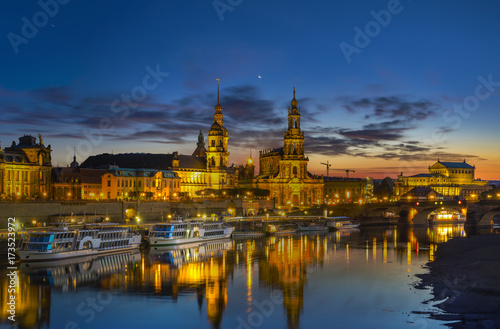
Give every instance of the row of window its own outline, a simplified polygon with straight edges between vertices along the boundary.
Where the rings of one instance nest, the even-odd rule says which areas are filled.
[[[5,170],[5,180],[8,181],[23,181],[27,182],[28,181],[33,182],[35,179],[35,171],[25,171],[13,170],[15,171],[9,170]],[[44,183],[44,176],[42,171],[40,171],[39,174],[39,180]]]
[[[151,185],[149,179],[146,179],[146,187],[172,188],[176,188],[180,187],[180,182],[178,181],[168,181],[163,179],[157,179],[151,180]],[[139,181],[127,179],[117,179],[117,187],[138,187],[142,187],[142,181],[139,180]],[[107,187],[111,187],[111,181],[109,178],[107,181]]]

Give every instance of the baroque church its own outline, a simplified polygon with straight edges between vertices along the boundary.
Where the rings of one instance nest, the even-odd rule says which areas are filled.
[[[176,152],[169,154],[134,153],[118,154],[101,154],[89,157],[81,164],[80,168],[106,169],[115,169],[108,172],[114,175],[129,175],[117,180],[123,182],[128,176],[141,175],[144,171],[139,169],[153,169],[164,172],[163,176],[172,178],[150,183],[146,180],[141,186],[131,185],[126,189],[121,184],[117,190],[114,181],[108,186],[103,182],[103,189],[104,199],[108,194],[110,199],[120,199],[126,197],[127,191],[142,193],[153,192],[154,199],[168,199],[182,196],[194,198],[202,198],[207,190],[215,190],[228,189],[236,187],[238,177],[236,168],[228,165],[229,161],[228,142],[229,136],[228,131],[223,124],[223,115],[219,95],[219,85],[217,95],[217,103],[215,107],[214,120],[208,132],[208,147],[206,148],[203,134],[201,130],[198,136],[197,146],[192,155],[181,155]],[[180,180],[180,195],[176,191],[175,177],[171,177],[166,171],[172,171]],[[138,173],[133,173],[129,170],[115,170],[119,168],[128,169],[135,169]]]
[[[323,189],[324,185],[323,178],[314,176],[307,171],[307,167],[309,159],[304,155],[304,133],[301,129],[301,111],[295,96],[295,87],[293,90],[293,97],[290,108],[288,110],[288,128],[284,133],[284,146],[267,150],[260,151],[259,160],[260,169],[259,174],[254,181],[254,186],[261,189],[266,189],[270,190],[270,195],[275,201],[277,206],[288,208],[298,207],[301,208],[323,203]]]

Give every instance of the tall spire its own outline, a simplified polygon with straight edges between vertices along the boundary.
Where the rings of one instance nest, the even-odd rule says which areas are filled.
[[[214,122],[215,120],[218,124],[222,126],[223,122],[222,106],[220,105],[219,88],[220,80],[219,78],[215,79],[218,81],[217,92],[217,104],[215,107]]]
[[[217,105],[220,106],[219,95],[219,88],[220,80],[221,79],[217,78],[218,83],[217,98]]]
[[[295,97],[295,87],[293,87],[293,98],[291,102],[291,109],[296,109],[298,104],[298,102]]]

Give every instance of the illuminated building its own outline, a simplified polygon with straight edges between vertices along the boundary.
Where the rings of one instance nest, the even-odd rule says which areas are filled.
[[[255,179],[256,187],[270,190],[271,197],[275,199],[276,205],[290,207],[307,207],[323,202],[323,179],[320,177],[315,177],[307,172],[307,165],[309,160],[304,154],[304,133],[301,129],[300,123],[301,117],[300,108],[297,107],[298,103],[295,97],[295,88],[294,88],[291,106],[288,110],[288,129],[284,134],[284,147],[261,151],[259,159],[260,167],[259,175]]]
[[[45,146],[41,135],[39,133],[39,143],[36,143],[36,138],[28,135],[19,138],[19,145],[13,141],[11,147],[6,148],[0,152],[0,196],[3,198],[45,198],[50,197],[51,171],[51,146]]]
[[[120,154],[110,154],[106,153],[88,157],[79,168],[108,169],[113,169],[116,177],[121,176],[117,172],[128,170],[137,170],[150,175],[152,170],[156,170],[156,175],[160,175],[159,172],[172,171],[180,178],[180,191],[164,190],[171,187],[146,186],[148,180],[142,175],[140,181],[141,187],[133,186],[133,190],[128,186],[108,186],[103,182],[104,199],[122,199],[128,191],[133,192],[139,192],[140,198],[143,194],[156,193],[153,198],[164,200],[170,198],[175,194],[180,197],[200,198],[204,196],[202,192],[208,189],[222,190],[235,187],[238,176],[236,168],[232,166],[228,168],[228,131],[223,125],[222,107],[219,101],[219,89],[217,95],[218,101],[215,107],[214,122],[210,128],[208,136],[208,149],[205,148],[203,133],[200,131],[196,148],[192,155],[179,155],[177,151],[170,154],[132,153]],[[131,177],[135,175],[130,173]],[[126,183],[127,179],[123,178]]]
[[[336,203],[363,203],[370,202],[373,197],[373,178],[368,178],[364,179],[360,178],[325,177],[324,177],[324,193],[325,203],[331,204]]]
[[[102,177],[102,191],[104,199],[116,199],[120,200],[130,198],[142,199],[165,200],[176,198],[181,191],[180,182],[180,178],[174,171],[168,170],[140,169],[125,169],[119,168],[107,171]]]
[[[430,187],[445,198],[462,197],[468,200],[477,200],[477,196],[484,191],[491,189],[487,181],[475,180],[475,166],[468,165],[465,161],[461,162],[440,162],[439,159],[436,163],[428,167],[429,174],[424,173],[411,176],[403,176],[403,172],[395,182],[394,191],[394,195],[396,200],[413,188],[417,186],[426,186]]]
[[[403,199],[414,201],[424,201],[443,200],[443,197],[444,198],[442,194],[438,193],[431,188],[427,186],[418,186],[413,188],[412,189],[401,196],[401,199],[405,200]]]
[[[52,186],[53,192],[52,194],[54,199],[73,200],[99,200],[105,198],[102,189],[102,177],[106,172],[106,170],[98,169],[93,169],[70,167],[55,167],[52,171]]]

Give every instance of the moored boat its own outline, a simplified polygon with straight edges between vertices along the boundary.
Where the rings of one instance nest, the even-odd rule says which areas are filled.
[[[328,229],[329,228],[322,223],[310,222],[308,223],[303,223],[299,224],[298,229],[298,231],[303,232],[310,232],[315,231],[313,232],[322,231],[327,231]]]
[[[81,226],[65,226],[53,228],[49,230],[25,232],[20,245],[16,252],[22,261],[41,261],[67,259],[68,258],[90,256],[129,250],[138,248],[141,242],[141,235],[132,230],[130,227],[122,226],[111,223],[101,223],[97,224],[88,224]]]
[[[295,225],[291,224],[268,224],[266,228],[266,232],[272,235],[283,235],[292,234],[296,232],[297,231],[297,227]]]
[[[351,229],[356,228],[360,226],[360,222],[358,220],[354,220],[350,218],[345,216],[340,216],[342,217],[332,217],[328,218],[329,220],[327,223],[327,227],[331,230],[335,231],[336,230],[340,230]]]
[[[165,223],[155,224],[151,229],[148,236],[148,239],[151,246],[160,246],[175,245],[189,243],[206,241],[229,238],[233,232],[234,228],[227,225],[223,222],[217,221],[211,221],[207,222],[187,222]]]
[[[265,235],[265,233],[260,230],[249,229],[247,230],[243,230],[233,231],[232,236],[236,238],[239,237],[261,237]]]
[[[458,212],[449,212],[445,210],[441,210],[439,211],[430,213],[427,219],[429,225],[440,224],[448,224],[465,223],[466,219],[466,217],[460,213]]]

